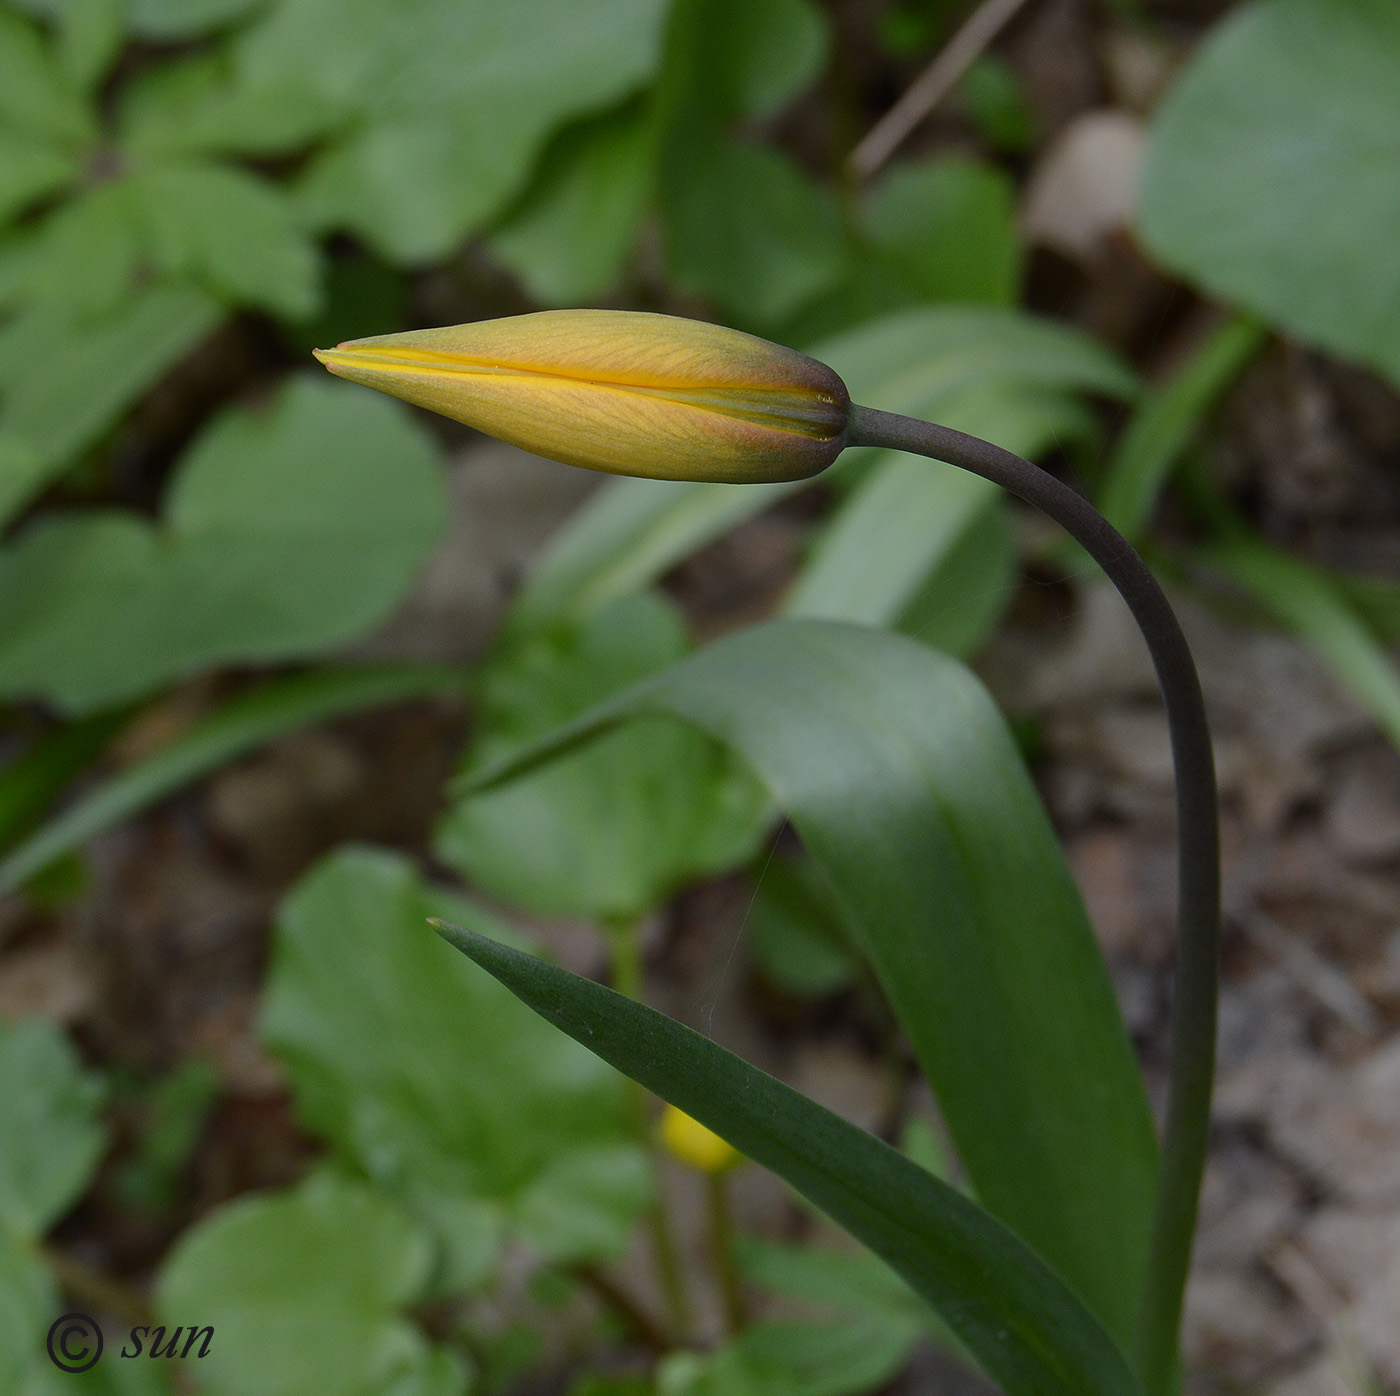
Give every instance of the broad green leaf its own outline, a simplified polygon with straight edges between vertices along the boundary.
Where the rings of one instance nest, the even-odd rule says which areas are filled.
[[[709,127],[713,131],[737,122],[754,122],[769,118],[818,79],[830,42],[829,26],[820,8],[808,0],[676,0],[671,10],[659,101],[668,124]]]
[[[33,203],[63,189],[78,178],[81,166],[76,154],[54,143],[0,128],[0,227],[24,211]]]
[[[467,930],[442,924],[440,933],[559,1028],[732,1143],[741,1152],[774,1171],[888,1262],[946,1321],[1010,1396],[1132,1396],[1138,1389],[1120,1352],[1094,1318],[1049,1267],[996,1219],[880,1141],[734,1056],[709,1039],[631,999]]]
[[[624,1249],[649,1193],[648,1165],[635,1139],[625,1082],[583,1050],[550,1030],[491,979],[424,931],[425,917],[460,916],[492,935],[510,934],[497,921],[460,900],[422,887],[407,860],[382,852],[349,849],[333,855],[306,876],[282,906],[261,1032],[288,1065],[303,1118],[354,1165],[432,1225],[448,1246],[448,1284],[477,1285],[490,1274],[502,1231],[508,1228],[546,1255],[561,1260],[610,1259]]]
[[[97,132],[94,119],[79,91],[65,76],[36,28],[8,5],[0,9],[0,125],[14,132],[47,138],[71,149],[91,140]]]
[[[661,183],[667,265],[679,288],[712,299],[735,323],[762,328],[784,320],[840,278],[846,252],[835,201],[786,155],[772,147],[733,140],[702,127],[669,141],[663,153]]]
[[[1389,0],[1255,0],[1232,11],[1197,52],[1155,118],[1143,177],[1140,226],[1149,248],[1170,268],[1210,292],[1323,349],[1360,361],[1400,381],[1400,263],[1393,254],[1400,221],[1400,87],[1400,9]]]
[[[928,161],[894,168],[867,194],[857,220],[859,238],[840,283],[785,325],[780,336],[786,342],[807,345],[922,302],[957,302],[1008,305],[1015,301],[1022,257],[1015,221],[1014,188],[1008,176],[994,167],[964,158],[937,157]]]
[[[30,308],[0,329],[0,437],[18,439],[34,452],[30,467],[0,478],[0,520],[7,520],[81,451],[113,426],[123,413],[173,364],[208,335],[220,319],[220,309],[206,294],[191,287],[165,284],[152,287],[111,314],[87,321],[66,308],[49,305]]]
[[[1400,671],[1339,586],[1323,572],[1281,551],[1243,537],[1215,544],[1199,551],[1199,558],[1243,587],[1265,611],[1316,651],[1339,681],[1357,697],[1392,743],[1400,748]]]
[[[197,36],[236,20],[260,7],[264,0],[123,0],[131,29],[145,38],[168,42]]]
[[[503,790],[458,801],[438,828],[434,845],[440,857],[494,897],[537,912],[633,922],[687,881],[733,867],[751,857],[769,819],[764,794],[726,752],[700,733],[674,722],[649,721],[610,734],[605,740]],[[578,622],[506,648],[483,676],[479,734],[468,756],[472,766],[488,762],[557,727],[634,679],[654,673],[682,656],[688,646],[680,616],[657,596],[642,592],[621,599]]]
[[[39,1368],[40,1362],[52,1369],[43,1350],[45,1335],[50,1325],[60,1312],[55,1286],[30,1243],[0,1222],[0,1391],[28,1393],[24,1386],[24,1377]]]
[[[763,1290],[808,1305],[841,1312],[860,1313],[879,1320],[890,1329],[910,1339],[933,1332],[942,1333],[942,1327],[908,1285],[880,1258],[866,1249],[837,1250],[821,1244],[792,1245],[744,1235],[737,1239],[736,1254],[743,1276]]]
[[[498,211],[521,186],[547,135],[566,119],[609,107],[644,84],[659,56],[663,0],[515,0],[504,6],[489,0],[419,0],[388,7],[376,0],[281,0],[240,40],[235,50],[241,85],[285,91],[299,88],[344,114],[346,133],[314,161],[302,188],[307,208],[322,227],[348,227],[392,259],[415,262],[439,258]]]
[[[23,503],[44,481],[48,473],[38,452],[17,437],[0,435],[0,528],[5,527]]]
[[[74,1049],[57,1028],[42,1019],[0,1024],[0,1201],[0,1229],[29,1240],[40,1236],[72,1205],[87,1186],[107,1143],[95,1115],[101,1092],[98,1080],[81,1068]]]
[[[906,1363],[915,1335],[897,1332],[870,1317],[824,1322],[760,1321],[710,1355],[682,1353],[669,1357],[658,1371],[658,1396],[858,1396],[884,1388]]]
[[[435,444],[398,404],[337,384],[296,377],[261,411],[231,408],[205,432],[183,463],[168,493],[165,521],[156,529],[135,516],[108,510],[38,520],[0,555],[0,693],[43,697],[73,713],[124,700],[211,664],[278,659],[318,652],[351,639],[382,618],[401,596],[443,524],[444,505]]]
[[[292,153],[337,127],[341,113],[335,104],[300,85],[258,86],[240,80],[223,50],[159,64],[135,76],[119,93],[119,121],[122,145],[140,160],[209,154],[272,155]]]
[[[163,1268],[157,1286],[158,1314],[165,1325],[209,1325],[217,1335],[197,1367],[201,1388],[211,1396],[301,1396],[313,1390],[326,1396],[359,1396],[392,1390],[392,1383],[419,1372],[431,1356],[426,1339],[404,1316],[404,1308],[425,1294],[433,1253],[425,1231],[386,1199],[365,1185],[317,1174],[295,1190],[240,1199],[217,1210],[180,1238]],[[459,1396],[466,1391],[466,1373],[459,1371],[444,1393]]]
[[[1120,1339],[1130,1334],[1145,1257],[1157,1163],[1150,1113],[1109,978],[1063,855],[1005,724],[976,678],[955,661],[885,632],[823,622],[786,621],[747,629],[636,685],[525,751],[475,776],[476,789],[503,783],[623,719],[658,714],[680,717],[739,750],[766,783],[830,883],[925,1070],[972,1184],[982,1202],[1057,1268]]]
[[[855,398],[869,406],[931,418],[990,439],[1021,454],[1035,454],[1051,442],[1084,431],[1085,421],[1074,394],[1087,392],[1128,399],[1136,393],[1136,379],[1118,359],[1091,340],[1061,325],[991,309],[932,307],[897,313],[815,347],[814,355],[840,372]],[[563,618],[574,618],[653,581],[694,550],[802,487],[804,483],[741,486],[618,478],[604,483],[552,542],[515,601],[506,625],[513,634],[541,630]],[[889,453],[849,452],[835,468],[837,480],[850,462],[890,459]],[[919,459],[909,468],[923,482],[950,468]]]
[[[1203,419],[1263,343],[1264,331],[1248,320],[1237,316],[1219,328],[1165,386],[1146,396],[1130,420],[1116,448],[1102,484],[1099,501],[1102,512],[1130,541],[1140,537],[1150,520],[1159,496],[1176,464],[1199,430]]]
[[[158,266],[169,276],[192,279],[234,304],[259,306],[292,319],[306,319],[319,305],[319,252],[297,226],[289,199],[272,183],[234,167],[192,163],[156,164],[134,177],[133,194]]]
[[[87,330],[90,322],[124,309],[131,302],[143,259],[143,240],[137,204],[129,181],[115,179],[65,201],[40,223],[32,243],[21,294],[23,301],[71,310],[75,325]]]
[[[59,67],[76,88],[89,96],[107,71],[121,47],[127,8],[127,0],[68,0],[58,17],[57,35]]]
[[[1022,256],[1015,226],[1015,190],[1009,178],[997,168],[962,158],[940,157],[920,164],[895,166],[868,195],[863,221],[867,236],[879,256],[906,277],[917,298],[1009,305],[1015,300]]]
[[[167,746],[91,790],[0,860],[0,894],[13,891],[59,858],[80,848],[91,836],[130,817],[212,771],[291,731],[353,712],[421,697],[463,694],[471,678],[462,671],[410,665],[388,665],[339,670],[314,671],[269,681],[231,700]]]
[[[504,224],[493,233],[488,243],[497,257],[518,276],[534,298],[545,304],[569,304],[596,298],[616,285],[630,259],[652,188],[656,155],[656,121],[650,108],[637,103],[568,128],[550,143],[527,195]]]
[[[54,1367],[40,1342],[39,1353],[19,1391],[19,1396],[173,1396],[171,1377],[172,1365],[162,1361],[112,1360],[124,1350],[132,1350],[129,1324],[113,1325],[109,1321],[104,1331],[106,1344],[102,1360],[82,1374],[71,1374]],[[51,1305],[45,1315],[45,1322],[59,1310]],[[197,1340],[192,1350],[192,1359],[200,1344]],[[142,1337],[143,1350],[147,1350],[150,1344]]]

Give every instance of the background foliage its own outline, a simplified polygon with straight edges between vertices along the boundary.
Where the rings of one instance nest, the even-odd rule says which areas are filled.
[[[213,1396],[323,1389],[331,1396],[432,1396],[508,1390],[529,1371],[585,1396],[853,1396],[888,1383],[918,1346],[987,1355],[969,1330],[951,1335],[894,1272],[817,1224],[739,1238],[728,1256],[758,1313],[735,1333],[638,1315],[623,1281],[666,1199],[645,1098],[422,927],[434,915],[520,950],[558,917],[594,927],[619,985],[645,990],[638,934],[695,883],[752,873],[751,955],[768,987],[809,1006],[882,983],[908,1034],[884,1049],[934,1082],[946,1138],[919,1115],[878,1166],[959,1218],[970,1193],[1072,1282],[1087,1346],[1128,1333],[1155,1161],[1146,1097],[1083,908],[1012,736],[969,671],[1031,577],[1084,574],[1086,560],[1031,529],[986,482],[890,452],[851,451],[816,488],[607,480],[537,552],[479,663],[379,664],[365,641],[410,598],[453,514],[449,469],[463,434],[308,370],[308,347],[408,326],[591,303],[707,316],[814,352],[868,405],[935,419],[1046,462],[1081,483],[1180,589],[1303,637],[1400,746],[1397,583],[1288,548],[1201,449],[1236,378],[1281,342],[1334,355],[1400,385],[1400,18],[1388,0],[1243,0],[1206,27],[1168,3],[1083,3],[1095,31],[1153,54],[1162,79],[1140,106],[1145,153],[1117,256],[1158,289],[1156,331],[1074,308],[1067,271],[1034,232],[1032,177],[1057,131],[1000,39],[884,168],[859,179],[850,150],[976,6],[917,0],[874,7],[772,0],[0,0],[0,881],[20,936],[86,913],[85,846],[273,739],[347,713],[430,697],[451,710],[459,773],[432,772],[432,826],[350,847],[333,832],[282,877],[268,926],[254,1041],[278,1065],[295,1164],[193,1195],[190,1169],[229,1083],[198,1046],[127,1062],[94,1034],[31,1018],[0,1028],[0,1391],[171,1392],[173,1363],[108,1364],[62,1378],[41,1353],[61,1306],[98,1309],[109,1325],[214,1323],[217,1353],[182,1377]],[[767,607],[787,622],[715,643],[673,582],[686,561],[775,509],[801,521],[804,548]],[[159,1239],[130,1264],[113,1264],[106,1235],[140,1223]],[[1013,1363],[997,1372],[1008,1391],[1041,1389]],[[1165,365],[1155,350],[1164,324],[1185,347]],[[1110,1341],[1091,1380],[1117,1390]],[[402,774],[391,759],[376,801],[388,807]]]

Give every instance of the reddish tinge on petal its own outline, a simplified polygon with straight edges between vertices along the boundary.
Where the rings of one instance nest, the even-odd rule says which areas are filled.
[[[600,471],[658,478],[739,483],[791,480],[815,475],[832,463],[844,446],[850,395],[835,372],[808,356],[725,327],[658,314],[572,309],[355,340],[315,354],[331,372],[435,411],[542,456]]]

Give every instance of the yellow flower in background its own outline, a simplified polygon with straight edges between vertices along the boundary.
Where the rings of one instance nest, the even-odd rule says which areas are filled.
[[[725,327],[658,314],[600,310],[565,310],[361,339],[314,353],[331,372],[447,416],[542,456],[595,470],[656,478],[739,483],[804,479],[830,466],[844,446],[850,396],[834,371],[803,354]]]
[[[713,1175],[726,1171],[743,1161],[743,1156],[725,1140],[673,1105],[666,1104],[660,1121],[659,1132],[662,1144],[678,1160],[701,1172]]]

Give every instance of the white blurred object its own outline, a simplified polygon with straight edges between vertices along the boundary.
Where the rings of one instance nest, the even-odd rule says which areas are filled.
[[[1030,180],[1023,212],[1023,226],[1028,242],[1047,246],[1077,261],[1089,261],[1105,236],[1130,226],[1133,218],[1145,140],[1144,126],[1139,119],[1126,111],[1107,109],[1084,114],[1069,124],[1044,154]]]

